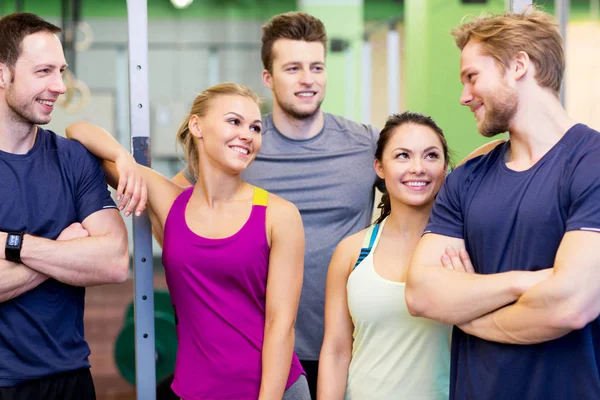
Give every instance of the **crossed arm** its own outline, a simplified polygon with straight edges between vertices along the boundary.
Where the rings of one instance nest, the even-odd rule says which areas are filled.
[[[443,254],[447,247],[464,248],[462,240],[429,234],[424,236],[413,257],[408,277],[406,298],[411,313],[459,326],[463,331],[487,340],[515,344],[528,344],[542,342],[558,338],[573,330],[581,328],[600,315],[600,305],[597,299],[600,294],[600,256],[594,251],[600,243],[600,235],[593,232],[573,231],[565,234],[558,251],[553,268],[534,272],[518,271],[488,275],[459,272],[450,268],[443,268],[449,263],[435,260],[433,254]],[[468,263],[468,259],[456,257],[449,264],[460,265]]]
[[[0,298],[8,299],[32,289],[50,277],[67,284],[77,286],[88,286],[107,283],[121,283],[127,279],[128,267],[128,245],[126,228],[117,210],[110,209],[95,212],[87,217],[81,224],[82,228],[87,232],[86,236],[81,235],[67,240],[52,240],[29,235],[24,235],[21,253],[22,264],[7,263],[3,251],[0,255],[2,262],[0,270],[0,279],[5,287]],[[5,243],[7,234],[0,231],[0,243]],[[8,281],[2,279],[4,274]],[[18,268],[11,270],[11,266]],[[10,283],[5,286],[5,281]]]

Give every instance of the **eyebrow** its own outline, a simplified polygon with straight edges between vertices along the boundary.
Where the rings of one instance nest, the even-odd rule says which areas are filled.
[[[43,64],[38,64],[34,66],[34,69],[42,68],[57,69],[56,65],[52,64],[42,63]],[[61,65],[63,66],[58,67],[58,69],[64,69],[68,68],[68,65],[66,64]]]
[[[304,63],[300,61],[291,61],[282,65],[283,68],[296,65],[301,65]],[[317,65],[325,65],[325,62],[323,61],[313,61],[315,62],[310,62],[309,66],[310,65],[312,66]]]
[[[429,146],[422,151],[424,152],[428,152],[432,150],[436,150],[440,151],[440,148],[437,146]],[[409,149],[401,147],[397,148],[396,147],[393,151],[399,150],[405,152],[409,153],[413,153],[413,151]]]
[[[228,112],[223,115],[225,116],[229,114],[232,114],[236,116],[242,120],[245,120],[243,116],[235,112],[231,111]],[[258,119],[257,119],[252,122],[254,123],[258,123],[262,125],[262,120]]]

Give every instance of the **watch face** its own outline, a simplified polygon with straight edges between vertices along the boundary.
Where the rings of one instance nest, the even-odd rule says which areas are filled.
[[[17,248],[20,247],[21,237],[20,235],[10,234],[9,233],[7,240],[7,246],[13,247]]]

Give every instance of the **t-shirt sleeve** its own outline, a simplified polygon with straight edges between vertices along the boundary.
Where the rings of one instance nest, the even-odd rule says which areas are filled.
[[[432,209],[428,223],[423,234],[432,233],[458,238],[463,238],[463,226],[464,222],[460,194],[464,192],[464,188],[460,188],[462,180],[461,178],[463,167],[448,175],[437,196]]]
[[[600,146],[598,146],[593,151],[589,151],[579,160],[570,177],[570,188],[569,192],[570,202],[567,219],[566,227],[566,231],[579,230],[587,230],[600,232],[600,168],[598,168],[598,161],[600,158]]]
[[[104,173],[97,159],[90,153],[82,147],[78,152],[78,161],[75,166],[77,174],[77,184],[75,192],[75,204],[78,222],[82,222],[90,215],[101,210],[106,209],[117,208],[110,195],[105,178]]]
[[[381,132],[378,128],[372,125],[367,125],[367,128],[372,141],[373,153],[375,153],[377,147],[377,143],[380,136],[380,132]]]

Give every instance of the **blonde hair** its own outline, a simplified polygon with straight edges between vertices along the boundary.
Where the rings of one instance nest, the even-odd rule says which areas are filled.
[[[511,59],[520,51],[526,52],[536,68],[535,78],[540,86],[550,88],[557,94],[559,94],[565,67],[565,60],[562,40],[556,20],[550,15],[533,6],[527,8],[523,13],[517,14],[509,12],[499,15],[485,16],[476,18],[452,30],[457,46],[462,50],[471,40],[481,43],[483,54],[493,57],[497,63],[505,68],[509,66]]]
[[[248,88],[242,85],[228,82],[216,85],[203,90],[195,99],[189,113],[179,127],[176,137],[178,142],[183,148],[188,168],[194,177],[197,177],[199,173],[199,161],[198,148],[195,137],[190,133],[189,126],[189,122],[192,115],[195,115],[200,118],[204,117],[209,110],[211,101],[216,98],[222,96],[240,96],[248,98],[260,105],[261,101],[258,95]]]

